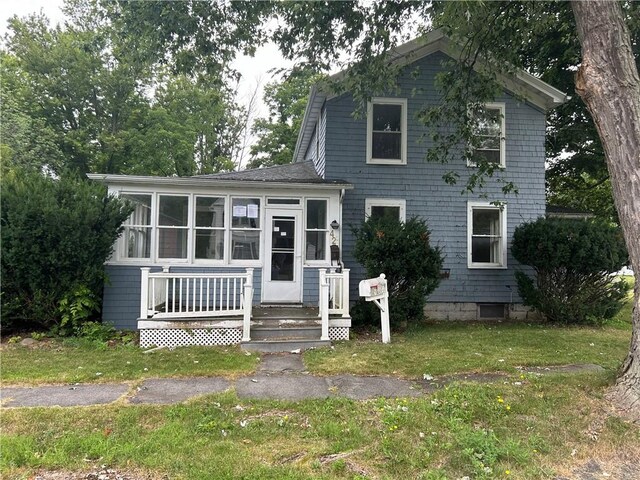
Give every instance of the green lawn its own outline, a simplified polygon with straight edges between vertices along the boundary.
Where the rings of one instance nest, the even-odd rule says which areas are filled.
[[[527,479],[551,478],[553,474],[594,456],[607,463],[618,451],[637,456],[640,452],[639,429],[603,412],[602,388],[613,379],[605,373],[587,375],[526,376],[491,385],[457,384],[422,399],[380,399],[362,402],[340,399],[291,403],[238,400],[233,392],[204,397],[186,404],[170,406],[111,405],[101,407],[5,409],[0,420],[2,430],[0,470],[4,478],[31,478],[40,470],[94,471],[104,465],[126,471],[144,472],[146,478],[207,479],[302,479],[307,478],[454,479],[466,476],[476,479],[506,478]]]
[[[2,380],[4,385],[13,384],[32,384],[123,381],[172,376],[209,376],[218,375],[231,377],[255,371],[258,358],[255,354],[247,355],[237,347],[193,347],[171,350],[165,349],[145,354],[139,347],[120,345],[115,347],[97,348],[91,345],[73,345],[57,340],[45,341],[40,348],[33,348],[4,344],[2,350]]]
[[[28,479],[43,471],[91,472],[105,465],[138,478],[217,479],[405,479],[538,479],[570,474],[572,468],[595,458],[616,479],[615,467],[624,461],[640,459],[640,429],[620,419],[603,398],[607,386],[611,385],[630,340],[630,309],[604,328],[562,328],[544,325],[433,323],[391,336],[393,344],[383,345],[367,336],[326,349],[307,352],[304,358],[310,371],[324,373],[384,374],[411,377],[474,371],[505,371],[512,375],[493,384],[455,383],[431,395],[415,399],[379,399],[361,402],[338,398],[320,401],[278,402],[240,400],[233,391],[201,397],[183,404],[167,406],[117,404],[96,407],[3,409],[0,419],[0,477]],[[2,379],[4,384],[135,380],[147,377],[199,375],[240,375],[256,370],[256,355],[247,356],[237,348],[188,348],[144,354],[135,347],[92,348],[55,341],[36,349],[4,344],[2,352]],[[598,363],[607,369],[602,372],[538,376],[514,371],[520,365],[553,365],[569,363]]]
[[[514,367],[590,363],[598,364],[613,371],[617,368],[627,352],[631,336],[630,328],[609,327],[597,328],[557,327],[548,325],[437,323],[412,328],[403,334],[392,335],[391,343],[386,345],[372,341],[371,337],[379,339],[379,335],[337,344],[333,349],[323,349],[307,352],[305,356],[305,362],[310,371],[325,374],[346,373],[395,375],[409,377],[420,377],[425,373],[436,375],[459,372],[514,371]]]

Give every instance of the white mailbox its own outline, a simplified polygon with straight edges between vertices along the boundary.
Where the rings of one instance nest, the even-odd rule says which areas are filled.
[[[365,300],[373,302],[379,309],[381,313],[382,341],[384,343],[390,343],[390,335],[389,314],[387,281],[384,274],[380,274],[380,276],[376,278],[362,280],[359,284],[359,293],[361,297],[365,297]]]
[[[363,297],[380,297],[384,295],[387,291],[386,285],[386,281],[382,278],[378,278],[368,279],[362,280],[359,284],[359,295]]]

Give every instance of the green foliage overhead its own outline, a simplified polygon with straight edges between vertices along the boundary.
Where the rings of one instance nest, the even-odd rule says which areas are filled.
[[[295,69],[278,82],[272,82],[265,87],[264,100],[269,109],[269,118],[256,118],[252,131],[258,140],[251,146],[251,159],[248,166],[252,168],[286,164],[292,162],[298,135],[304,114],[311,86],[318,82],[321,76],[310,69]]]
[[[66,0],[68,20],[64,27],[51,27],[46,17],[39,15],[10,19],[2,56],[0,96],[3,106],[0,119],[4,128],[10,125],[1,141],[3,163],[9,168],[16,166],[61,173],[68,170],[83,174],[88,172],[160,175],[189,175],[233,170],[248,112],[235,102],[231,76],[223,79],[222,74],[206,74],[202,71],[192,71],[187,75],[175,73],[159,59],[141,32],[121,30],[106,15],[108,9],[100,7],[96,0]]]
[[[440,248],[430,245],[430,233],[424,220],[414,217],[404,223],[395,218],[386,216],[381,218],[370,218],[359,228],[354,229],[355,241],[354,257],[364,266],[367,276],[372,278],[384,273],[388,282],[390,318],[391,322],[395,324],[409,320],[419,320],[423,318],[423,311],[427,296],[431,294],[439,284],[443,258]]]
[[[94,314],[101,297],[104,278],[104,262],[109,258],[115,241],[122,229],[121,225],[131,212],[130,208],[117,198],[108,196],[105,187],[67,176],[56,180],[36,173],[15,170],[3,176],[1,184],[2,220],[1,236],[2,244],[1,270],[2,274],[2,322],[4,328],[52,327],[60,324],[63,319],[71,327]]]
[[[622,234],[618,228],[600,221],[587,220],[541,219],[518,226],[513,234],[512,254],[520,263],[533,267],[535,279],[520,271],[516,273],[519,292],[525,304],[531,306],[545,315],[550,321],[562,323],[597,323],[613,317],[622,307],[628,291],[628,285],[611,275],[628,263],[628,255]]]

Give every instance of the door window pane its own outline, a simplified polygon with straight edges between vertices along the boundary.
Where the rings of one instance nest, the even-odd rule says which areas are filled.
[[[272,225],[271,268],[271,281],[294,281],[295,238],[295,220],[290,218],[282,217],[274,217]]]

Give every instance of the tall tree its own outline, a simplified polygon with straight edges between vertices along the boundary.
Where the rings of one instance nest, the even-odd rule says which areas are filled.
[[[321,76],[312,69],[302,69],[293,70],[285,75],[282,80],[270,83],[265,87],[264,100],[269,110],[269,118],[257,118],[253,124],[252,133],[258,139],[251,147],[251,159],[248,166],[253,168],[286,164],[292,162],[298,134],[304,114],[311,86],[320,80]]]
[[[632,50],[629,31],[619,3],[603,0],[588,2],[573,1],[572,5],[582,50],[582,62],[576,76],[576,91],[584,100],[595,122],[604,150],[620,221],[635,272],[640,272],[640,78]],[[620,372],[616,386],[611,395],[618,405],[629,411],[636,421],[640,421],[640,275],[636,274],[633,315],[633,331],[629,352]]]
[[[225,85],[222,75],[205,75],[195,70],[188,75],[174,73],[163,65],[141,37],[132,31],[121,32],[96,0],[66,0],[68,20],[64,27],[50,27],[47,17],[35,15],[22,19],[15,17],[10,20],[5,50],[1,52],[3,81],[0,92],[5,107],[2,112],[3,125],[10,125],[2,139],[3,156],[8,162],[59,173],[63,170],[71,170],[82,174],[87,172],[186,175],[233,170],[233,153],[242,123],[242,109],[235,103],[233,90]],[[44,134],[42,140],[27,133],[36,130]]]

